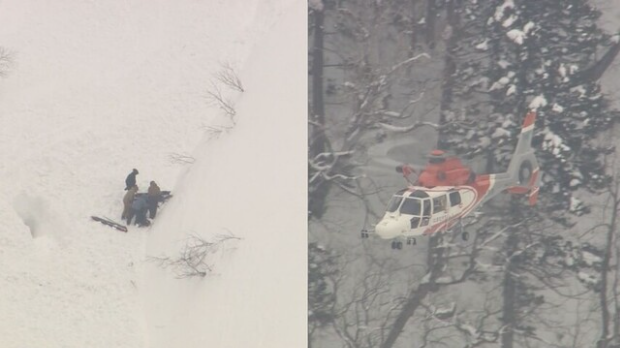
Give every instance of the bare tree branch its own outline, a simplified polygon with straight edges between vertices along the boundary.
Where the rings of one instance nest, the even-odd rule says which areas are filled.
[[[230,62],[220,62],[220,71],[216,74],[216,78],[225,85],[232,89],[240,92],[244,92],[244,88],[242,83],[235,70],[230,63]]]
[[[225,115],[229,118],[234,125],[236,124],[235,117],[236,111],[232,102],[226,99],[223,95],[221,90],[217,84],[211,82],[211,87],[207,91],[207,99],[211,105],[217,106],[224,111]]]
[[[6,49],[7,48],[0,47],[0,77],[6,77],[12,68],[14,64],[14,54]]]
[[[195,162],[195,158],[191,156],[177,153],[170,153],[169,156],[170,162],[174,164],[180,164],[184,165],[188,164],[192,164]]]
[[[241,238],[235,236],[230,232],[226,234],[217,234],[212,241],[208,241],[196,235],[190,235],[187,239],[183,248],[178,256],[174,257],[168,257],[164,256],[158,257],[148,257],[147,260],[154,262],[163,268],[172,268],[179,279],[193,277],[203,277],[212,272],[213,268],[212,260],[207,259],[217,253],[224,244],[233,240],[240,240]]]

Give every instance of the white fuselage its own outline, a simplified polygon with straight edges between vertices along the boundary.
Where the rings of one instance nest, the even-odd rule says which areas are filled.
[[[430,188],[413,187],[397,192],[393,197],[383,218],[375,227],[376,234],[383,239],[391,239],[401,237],[412,237],[431,234],[438,231],[442,231],[450,228],[462,217],[473,211],[479,199],[476,190],[469,186],[461,186],[455,187],[446,186]]]

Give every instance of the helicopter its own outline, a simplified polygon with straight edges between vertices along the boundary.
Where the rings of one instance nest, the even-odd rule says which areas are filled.
[[[416,171],[409,165],[402,165],[395,168],[404,176],[408,183],[407,187],[395,193],[388,204],[385,214],[375,227],[375,233],[380,239],[392,239],[392,249],[402,249],[404,240],[409,245],[415,245],[417,236],[428,236],[449,231],[458,224],[462,225],[462,220],[499,193],[504,192],[528,196],[529,205],[535,205],[538,197],[540,179],[538,163],[531,142],[537,113],[530,111],[526,116],[521,129],[516,147],[506,172],[490,174],[477,174],[463,164],[457,156],[448,156],[443,150],[433,150],[428,158],[428,162],[422,172],[417,176],[417,181],[413,182],[407,178]],[[461,228],[461,236],[464,241],[469,238],[468,233]],[[362,238],[368,238],[368,231],[362,231]]]

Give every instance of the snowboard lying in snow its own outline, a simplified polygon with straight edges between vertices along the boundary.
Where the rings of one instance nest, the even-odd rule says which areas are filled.
[[[91,218],[95,221],[97,221],[103,224],[114,228],[120,231],[127,232],[128,232],[128,230],[126,226],[112,220],[108,218],[103,217],[91,216]]]
[[[128,232],[127,226],[117,222],[105,217],[91,216],[91,219],[98,222],[124,232]],[[161,191],[160,199],[159,202],[162,203],[166,202],[168,199],[172,197],[171,191]],[[135,195],[137,196],[142,195],[146,195],[146,193],[140,193]]]

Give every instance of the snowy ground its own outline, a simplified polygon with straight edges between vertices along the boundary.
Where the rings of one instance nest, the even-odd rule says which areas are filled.
[[[305,340],[306,296],[305,175],[306,45],[305,4],[290,0],[169,1],[45,2],[12,0],[0,2],[0,45],[14,52],[16,63],[9,77],[0,81],[0,261],[0,347],[261,347],[287,347]],[[182,280],[144,260],[148,256],[175,255],[187,234],[194,233],[209,240],[224,227],[242,239],[233,250],[221,254],[215,275],[202,279]],[[139,169],[138,184],[145,191],[150,180],[156,180],[163,189],[172,189],[176,196],[165,206],[151,230],[132,227],[126,235],[88,220],[93,213],[119,219],[124,178],[134,166]],[[205,93],[222,60],[236,66],[247,92],[230,96],[236,101],[237,125],[232,132],[208,141],[202,126],[225,123],[218,109],[206,104]],[[191,167],[171,163],[170,153],[190,155],[197,160]]]

